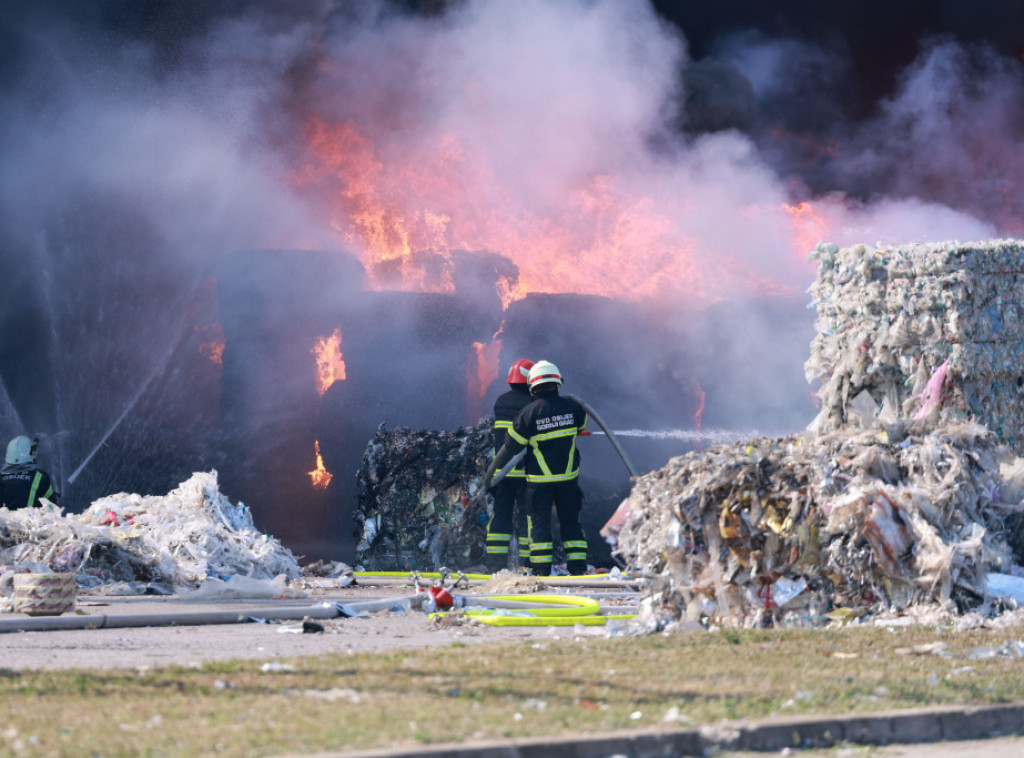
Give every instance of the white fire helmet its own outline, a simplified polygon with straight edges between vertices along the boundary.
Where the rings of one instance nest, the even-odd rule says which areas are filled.
[[[559,385],[563,384],[563,379],[559,370],[552,362],[542,360],[534,364],[529,373],[528,379],[528,383],[531,389],[543,384],[552,383]]]
[[[10,441],[7,447],[6,458],[6,463],[16,465],[34,462],[36,458],[37,444],[27,436],[17,436]]]

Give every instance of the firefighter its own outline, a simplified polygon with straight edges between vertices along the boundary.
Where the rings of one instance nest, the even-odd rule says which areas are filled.
[[[494,500],[493,513],[487,525],[486,548],[486,569],[495,572],[507,567],[513,525],[516,526],[520,561],[527,562],[529,554],[529,528],[527,514],[525,467],[521,464],[515,467],[490,490]],[[494,429],[493,440],[495,456],[502,448],[516,416],[532,399],[528,385],[529,370],[535,365],[529,359],[520,359],[511,365],[506,381],[510,389],[497,398],[494,405]]]
[[[526,493],[530,523],[530,567],[536,575],[550,575],[553,561],[552,505],[557,515],[569,573],[575,575],[585,574],[587,567],[587,543],[580,520],[583,498],[578,482],[580,458],[576,445],[577,435],[586,428],[587,414],[577,401],[558,395],[563,379],[557,367],[549,361],[538,361],[529,371],[528,384],[533,400],[519,412],[497,457],[496,470],[525,448],[528,450],[525,460]]]
[[[12,510],[39,505],[39,498],[45,498],[55,502],[56,495],[49,475],[37,467],[36,462],[38,446],[38,440],[23,436],[17,436],[10,441],[7,447],[5,463],[0,470],[0,504]]]

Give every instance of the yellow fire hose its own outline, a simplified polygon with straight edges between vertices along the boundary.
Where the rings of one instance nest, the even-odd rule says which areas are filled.
[[[543,626],[604,625],[607,619],[631,619],[636,614],[602,615],[599,601],[584,596],[538,594],[540,595],[460,596],[459,600],[465,615],[480,623],[496,626]],[[430,613],[431,618],[443,617],[447,612]],[[472,608],[470,604],[479,604],[493,607]]]

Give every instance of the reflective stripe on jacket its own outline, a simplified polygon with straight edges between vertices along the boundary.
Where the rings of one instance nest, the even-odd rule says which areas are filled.
[[[526,481],[534,483],[569,481],[578,478],[580,458],[576,443],[577,434],[586,428],[587,415],[579,404],[554,392],[546,392],[539,395],[517,415],[512,427],[508,432],[510,440],[517,446],[515,452],[527,445],[530,450],[525,462]]]
[[[523,384],[523,389],[519,389],[517,384],[497,398],[494,405],[494,413],[495,419],[493,441],[495,454],[506,441],[508,432],[512,429],[513,421],[521,410],[531,403],[533,399]],[[525,476],[524,464],[519,464],[508,473],[506,477],[521,478]]]

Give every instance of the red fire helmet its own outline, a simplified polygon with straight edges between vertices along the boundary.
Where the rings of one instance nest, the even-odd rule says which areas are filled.
[[[509,384],[527,384],[530,369],[534,366],[533,362],[527,359],[519,359],[510,368],[506,382]]]

